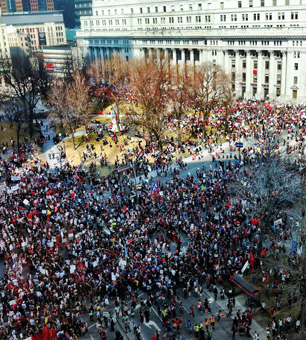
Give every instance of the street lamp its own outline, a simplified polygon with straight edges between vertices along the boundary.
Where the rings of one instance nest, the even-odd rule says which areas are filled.
[[[65,140],[62,141],[64,147],[64,151],[65,157],[66,159],[66,151],[65,144]]]

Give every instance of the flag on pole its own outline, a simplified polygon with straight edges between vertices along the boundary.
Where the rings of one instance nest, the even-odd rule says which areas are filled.
[[[255,260],[254,256],[253,255],[252,251],[250,251],[249,258],[250,266],[251,264],[252,270],[254,268]]]

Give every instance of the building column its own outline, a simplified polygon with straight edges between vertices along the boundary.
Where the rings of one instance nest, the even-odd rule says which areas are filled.
[[[199,49],[199,64],[202,64],[204,59],[203,56],[203,51],[204,53],[203,49]]]
[[[274,54],[271,50],[270,54],[269,65],[269,93],[268,95],[270,100],[273,99],[275,99],[275,90],[276,78],[277,74]]]
[[[242,93],[241,88],[241,84],[240,84],[242,80],[242,69],[241,65],[242,63],[241,59],[239,55],[239,51],[236,51],[235,62],[235,73],[236,77],[235,82],[235,91],[236,97],[241,97]]]
[[[285,96],[286,94],[286,84],[287,76],[286,78],[287,64],[287,53],[288,52],[284,51],[282,53],[282,62],[281,79],[281,96]]]
[[[94,55],[95,63],[98,63],[98,50],[95,46],[94,48]]]
[[[169,60],[169,56],[170,58],[169,54],[169,50],[167,48],[163,50],[164,58],[167,60]]]
[[[181,64],[184,64],[186,62],[185,53],[185,49],[181,49],[180,52],[181,50]]]
[[[190,49],[189,52],[190,50],[190,62],[193,67],[195,63],[194,58],[194,49]]]
[[[172,49],[173,62],[176,66],[177,62],[177,56],[176,49]]]
[[[252,97],[252,86],[251,86],[253,70],[252,60],[251,56],[250,51],[246,51],[247,55],[246,60],[246,87],[245,98],[248,99]]]
[[[257,51],[258,58],[257,69],[257,90],[256,99],[260,99],[259,100],[264,98],[263,89],[264,78],[265,74],[264,62],[263,58],[262,51]]]

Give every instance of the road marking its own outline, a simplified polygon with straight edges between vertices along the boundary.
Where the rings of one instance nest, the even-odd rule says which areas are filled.
[[[97,323],[95,323],[90,326],[87,328],[89,329],[95,326]]]
[[[150,325],[154,326],[159,333],[161,330],[158,326],[154,321],[150,320],[147,324],[146,321],[144,324],[151,329]]]
[[[91,335],[90,334],[91,339],[94,340],[93,336]]]
[[[153,306],[152,309],[154,313],[155,313],[158,318],[162,321],[162,319],[158,314],[154,308]]]

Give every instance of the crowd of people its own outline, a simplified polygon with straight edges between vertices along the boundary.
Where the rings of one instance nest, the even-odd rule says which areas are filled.
[[[215,329],[215,317],[210,314],[194,325],[182,323],[183,299],[192,294],[199,298],[198,311],[190,306],[190,317],[202,310],[209,311],[209,302],[202,298],[202,290],[214,290],[217,285],[223,286],[234,273],[238,273],[249,259],[251,249],[255,257],[261,223],[253,223],[243,202],[233,198],[228,190],[232,181],[253,181],[244,165],[260,164],[265,153],[265,140],[269,138],[279,144],[284,140],[287,152],[296,151],[296,158],[303,161],[306,117],[302,107],[273,107],[256,102],[235,103],[231,106],[231,116],[219,107],[210,118],[211,136],[203,136],[200,127],[206,124],[201,118],[187,117],[183,125],[198,134],[198,142],[190,145],[190,153],[199,158],[206,149],[212,154],[213,164],[200,166],[196,175],[179,176],[179,171],[169,169],[170,163],[177,161],[177,168],[186,166],[179,156],[175,142],[169,139],[164,153],[156,148],[156,141],[147,140],[144,145],[133,145],[129,158],[141,155],[141,162],[145,164],[144,173],[148,180],[136,189],[132,170],[121,176],[117,173],[97,179],[82,167],[66,165],[51,171],[46,161],[41,161],[35,154],[34,146],[25,143],[7,160],[1,159],[1,174],[5,181],[1,185],[0,225],[2,234],[0,244],[6,266],[6,272],[1,282],[0,339],[75,339],[87,335],[88,327],[85,316],[97,322],[97,330],[101,339],[107,339],[108,332],[114,332],[116,339],[122,339],[122,335],[115,327],[116,318],[122,318],[126,332],[132,332],[137,340],[142,340],[141,325],[132,322],[137,303],[141,304],[139,319],[148,323],[152,306],[156,305],[164,327],[163,331],[152,333],[152,339],[184,339],[188,332],[193,332],[201,339],[210,339]],[[234,161],[234,155],[223,153],[225,140],[233,146],[236,140],[256,138],[257,144],[243,149],[241,161]],[[252,316],[247,312],[237,315],[230,331],[251,333]],[[151,166],[163,173],[168,172],[168,178],[151,178],[148,170]],[[224,130],[224,119],[228,119],[229,133]],[[150,165],[148,159],[154,153],[155,163]],[[148,297],[145,301],[138,296],[144,291]],[[176,121],[164,122],[175,127]],[[216,294],[225,295],[217,290]]]

